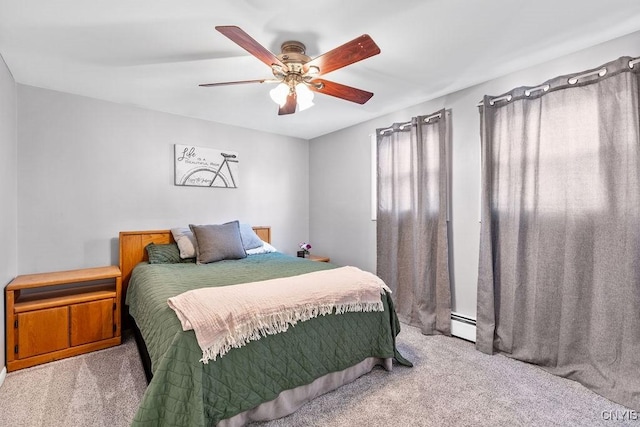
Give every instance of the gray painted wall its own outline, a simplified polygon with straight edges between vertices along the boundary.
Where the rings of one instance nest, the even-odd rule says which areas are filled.
[[[452,215],[450,225],[452,236],[452,289],[454,311],[475,318],[479,237],[480,148],[478,103],[484,95],[500,95],[518,86],[539,84],[550,78],[596,67],[621,56],[640,56],[640,36],[639,32],[577,53],[414,106],[353,127],[314,139],[310,143],[310,239],[314,253],[330,256],[332,261],[342,265],[350,264],[375,272],[376,227],[370,216],[370,135],[378,128],[388,126],[394,122],[405,122],[413,116],[432,113],[444,107],[452,110],[453,139],[452,144]]]
[[[283,252],[295,253],[297,242],[308,238],[308,176],[304,172],[308,163],[308,141],[147,110],[18,84],[18,273],[22,274],[114,264],[118,264],[118,232],[125,230],[161,229],[192,224],[214,223],[237,219],[256,225],[272,225],[273,244]],[[239,189],[181,187],[174,186],[173,146],[177,143],[239,151]]]
[[[0,198],[1,202],[0,215],[0,242],[0,283],[3,289],[15,276],[17,269],[17,112],[16,103],[17,93],[16,84],[2,57],[0,55]],[[1,345],[0,362],[0,372],[5,365],[5,333],[4,322],[2,320],[0,330],[0,341]],[[4,306],[4,290],[1,295],[0,314],[0,319],[5,319]]]

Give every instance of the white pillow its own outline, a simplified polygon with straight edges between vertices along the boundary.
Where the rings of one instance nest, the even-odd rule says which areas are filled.
[[[265,254],[266,253],[277,252],[277,249],[268,243],[264,242],[263,241],[263,245],[259,247],[252,249],[250,249],[246,250],[246,254],[249,255]]]
[[[187,227],[181,227],[177,228],[172,228],[171,231],[172,235],[178,246],[180,253],[180,257],[183,259],[192,258],[196,257],[195,243],[195,238],[191,230]]]

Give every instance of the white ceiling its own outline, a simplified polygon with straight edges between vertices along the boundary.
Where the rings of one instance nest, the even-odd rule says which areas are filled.
[[[640,30],[640,0],[392,0],[326,0],[317,2],[293,0],[192,1],[158,0],[0,0],[0,52],[17,82],[90,97],[306,139],[317,137],[508,73]],[[270,84],[256,84],[209,88],[198,87],[199,83],[269,78],[271,69],[213,29],[218,25],[237,25],[276,55],[283,41],[293,39],[305,43],[309,57],[317,56],[365,33],[370,35],[381,49],[381,54],[326,75],[326,79],[374,92],[374,97],[364,106],[322,95],[316,95],[314,108],[288,116],[277,116],[277,106],[269,99]]]

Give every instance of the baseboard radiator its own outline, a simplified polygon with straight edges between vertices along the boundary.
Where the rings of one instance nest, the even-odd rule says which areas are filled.
[[[458,313],[452,312],[451,317],[451,333],[452,335],[472,342],[476,342],[476,320],[467,316]]]

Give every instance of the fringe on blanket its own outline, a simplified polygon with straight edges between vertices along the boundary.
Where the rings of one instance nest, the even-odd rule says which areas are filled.
[[[211,360],[215,361],[218,357],[222,357],[233,348],[239,348],[246,345],[251,341],[256,341],[263,337],[287,331],[289,327],[316,317],[334,313],[339,314],[350,312],[384,312],[384,304],[381,300],[373,303],[349,303],[343,304],[309,305],[299,308],[294,311],[283,313],[277,313],[255,318],[239,327],[231,333],[224,336],[220,341],[213,344],[203,351],[203,357],[199,360],[205,364]]]

